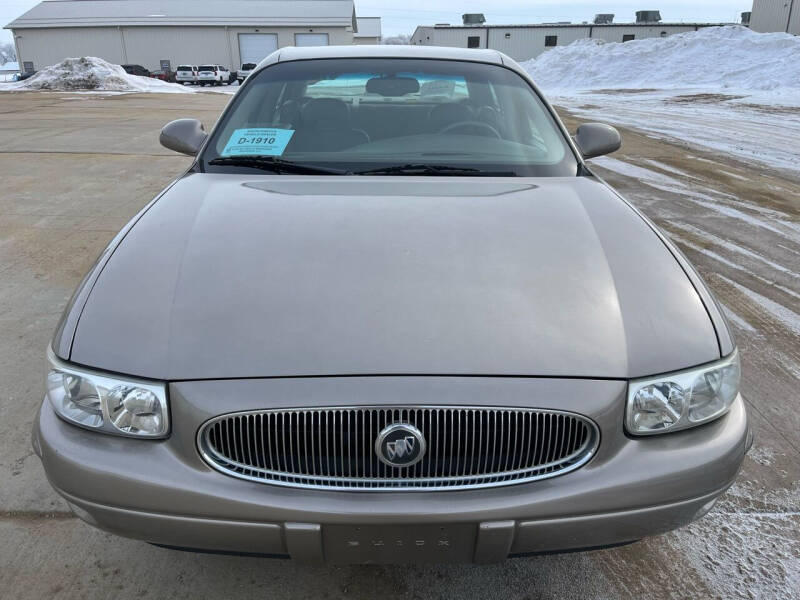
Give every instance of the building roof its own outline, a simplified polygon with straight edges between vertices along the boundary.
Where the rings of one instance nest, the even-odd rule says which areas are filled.
[[[113,0],[45,0],[9,24],[4,28],[15,29],[61,27],[113,26],[135,26],[216,25],[225,26],[355,26],[355,10],[353,0]]]
[[[382,36],[381,23],[381,17],[357,17],[357,26],[358,30],[353,36],[357,38],[371,37],[379,38]]]

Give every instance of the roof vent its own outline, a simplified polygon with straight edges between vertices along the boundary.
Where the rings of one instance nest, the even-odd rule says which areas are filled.
[[[485,23],[486,21],[484,14],[480,13],[467,13],[462,15],[463,25],[479,25]]]
[[[636,11],[636,23],[656,23],[662,21],[660,11],[656,10],[645,10],[641,11]]]
[[[602,14],[596,14],[594,18],[594,24],[609,24],[613,23],[614,15],[615,14],[606,13]]]
[[[749,26],[751,18],[751,11],[741,12],[741,21],[742,25]]]

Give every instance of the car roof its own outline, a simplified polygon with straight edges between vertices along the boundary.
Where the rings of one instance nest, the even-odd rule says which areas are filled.
[[[285,47],[278,50],[263,60],[258,64],[259,69],[270,64],[299,60],[338,58],[419,58],[468,61],[496,64],[503,64],[505,58],[500,52],[493,50],[427,46],[397,45],[356,45],[348,46]]]

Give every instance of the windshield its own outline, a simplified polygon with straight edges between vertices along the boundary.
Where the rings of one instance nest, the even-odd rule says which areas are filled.
[[[441,60],[369,58],[365,59],[323,59],[279,63],[254,74],[227,110],[200,158],[200,168],[212,172],[238,172],[262,167],[266,163],[296,163],[345,173],[406,174],[491,174],[513,176],[575,176],[577,161],[557,124],[531,86],[515,72],[499,65]]]
[[[212,71],[216,70],[216,67],[212,65],[202,65],[204,66],[200,66],[199,69],[201,71]]]
[[[255,69],[256,65],[255,63],[244,63],[242,66],[242,70],[251,70]]]
[[[190,71],[194,69],[190,66],[182,65],[177,68],[177,71]]]

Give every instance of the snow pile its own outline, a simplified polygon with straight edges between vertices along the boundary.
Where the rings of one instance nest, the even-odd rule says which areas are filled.
[[[30,78],[14,85],[13,90],[44,90],[67,91],[85,90],[131,92],[191,93],[182,86],[152,78],[130,75],[120,66],[95,57],[83,57],[81,58],[68,58],[57,64],[43,69]]]
[[[706,27],[697,31],[660,38],[636,40],[624,43],[608,43],[593,39],[578,40],[570,45],[555,48],[522,65],[545,91],[558,94],[574,90],[607,89],[669,89],[692,88],[758,91],[775,91],[783,95],[794,94],[800,102],[800,37],[782,33],[756,33],[742,26]]]

